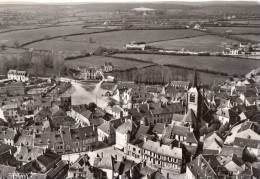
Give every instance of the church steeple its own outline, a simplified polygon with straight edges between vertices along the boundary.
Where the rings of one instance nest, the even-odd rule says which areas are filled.
[[[197,72],[194,68],[194,76],[193,83],[192,87],[197,87],[195,88],[199,87],[197,85],[198,80],[197,82]]]

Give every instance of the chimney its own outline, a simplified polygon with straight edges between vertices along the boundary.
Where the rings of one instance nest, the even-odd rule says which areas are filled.
[[[101,158],[103,158],[103,152],[100,153]]]
[[[147,142],[147,136],[145,134],[143,138],[144,142]]]
[[[142,167],[145,167],[146,165],[146,161],[145,159],[142,163]]]
[[[151,104],[147,103],[148,111],[150,111],[150,105]]]

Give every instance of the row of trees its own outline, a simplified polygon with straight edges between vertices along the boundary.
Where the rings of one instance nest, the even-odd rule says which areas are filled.
[[[11,55],[9,54],[5,54],[1,56],[0,57],[0,73],[5,74],[6,74],[9,69],[25,70],[29,71],[34,75],[38,75],[45,76],[47,72],[48,73],[51,73],[55,75],[58,75],[63,71],[64,67],[64,58],[62,54],[61,53],[43,52],[35,52],[27,51],[20,54]]]

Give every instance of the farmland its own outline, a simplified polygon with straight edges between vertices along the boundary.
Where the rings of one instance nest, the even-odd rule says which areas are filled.
[[[59,35],[64,35],[76,33],[80,33],[84,32],[86,33],[100,31],[104,30],[102,29],[85,29],[80,26],[75,26],[62,26],[43,28],[27,30],[23,30],[15,31],[0,33],[0,37],[1,41],[0,42],[1,44],[5,44],[9,46],[13,46],[16,41],[18,44],[22,44],[31,41],[43,38],[48,36],[49,37],[53,37]]]
[[[148,42],[161,41],[173,39],[185,38],[190,37],[199,36],[205,34],[202,32],[187,29],[181,30],[131,30],[121,31],[107,32],[94,34],[90,34],[74,36],[68,37],[65,39],[60,38],[51,40],[38,42],[30,45],[27,47],[31,47],[39,49],[53,49],[54,51],[58,50],[65,51],[69,49],[75,50],[79,45],[83,45],[85,50],[89,51],[93,51],[95,49],[100,46],[112,48],[117,48],[122,49],[125,44],[134,41],[143,41]],[[64,47],[63,45],[64,42]]]
[[[235,35],[233,36],[237,37],[248,40],[252,40],[260,42],[260,35]]]
[[[213,32],[220,33],[227,33],[232,35],[247,34],[260,34],[260,28],[258,27],[206,27]]]
[[[209,51],[211,52],[218,51],[220,52],[224,50],[224,46],[225,44],[238,43],[237,41],[228,39],[225,38],[212,35],[207,35],[203,36],[197,37],[172,40],[159,42],[151,43],[149,44],[158,47],[160,47],[166,49],[171,49],[178,50],[183,48],[187,50],[196,51]]]
[[[124,70],[137,67],[138,68],[140,68],[151,65],[152,64],[141,62],[136,62],[134,61],[117,59],[109,57],[95,56],[92,56],[88,57],[82,58],[75,60],[69,60],[65,61],[65,65],[69,67],[78,66],[98,67],[105,64],[105,62],[110,62],[119,69],[122,70]]]
[[[244,74],[260,65],[260,61],[236,58],[225,57],[207,56],[177,56],[161,55],[139,54],[117,54],[114,56],[127,57],[148,61],[151,61],[155,63],[163,65],[168,64],[176,65],[191,68],[201,69],[221,72],[224,73],[231,74],[229,75],[236,74]]]

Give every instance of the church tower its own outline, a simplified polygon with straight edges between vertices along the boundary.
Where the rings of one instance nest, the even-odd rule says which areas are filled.
[[[194,78],[193,83],[191,87],[188,91],[188,97],[187,101],[188,99],[187,105],[188,111],[191,110],[193,111],[197,119],[200,119],[200,115],[202,115],[200,113],[201,109],[200,111],[201,105],[201,96],[198,85],[197,84],[197,73],[195,70],[194,74]]]

